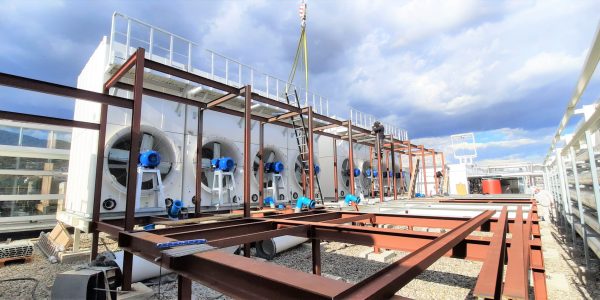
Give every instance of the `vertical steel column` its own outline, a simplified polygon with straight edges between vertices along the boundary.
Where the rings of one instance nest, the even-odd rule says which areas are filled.
[[[259,131],[259,170],[258,168],[259,176],[259,207],[263,209],[264,201],[264,146],[264,129],[265,123],[261,122],[260,124]],[[279,198],[274,196],[274,202]]]
[[[309,165],[309,199],[315,200],[314,187],[315,166],[314,163],[314,150],[313,127],[313,111],[312,107],[309,107],[308,112],[308,128],[307,143],[309,151],[309,155],[308,159]]]
[[[581,194],[578,175],[576,159],[576,154],[572,145],[569,149],[570,152],[571,162],[575,184],[575,188],[578,207],[579,213],[580,224],[582,228],[583,233],[582,240],[583,238],[584,256],[586,268],[586,272],[589,271],[589,251],[587,241],[587,230],[586,228],[584,210],[581,199]]]
[[[394,200],[397,200],[397,182],[395,164],[395,156],[396,156],[394,147],[395,143],[394,142],[393,135],[392,135],[390,148],[391,154],[392,174],[392,182],[393,194]]]
[[[387,186],[387,190],[386,195],[390,195],[391,187],[390,170],[389,166],[390,162],[390,152],[389,150],[385,150],[386,152],[386,170]]]
[[[334,174],[333,178],[334,182],[334,191],[335,201],[339,201],[338,188],[338,171],[337,150],[337,141],[334,137],[333,140],[333,168]],[[354,170],[350,170],[351,173]]]
[[[594,151],[593,149],[591,132],[588,130],[586,130],[585,134],[588,153],[590,164],[590,168],[595,199],[597,209],[600,210],[600,187],[598,179],[598,174]],[[598,221],[600,224],[600,213],[597,214]]]
[[[395,179],[398,181],[399,179],[400,183],[399,186],[402,190],[401,194],[403,194],[404,193],[405,181],[403,170],[403,161],[402,154],[403,154],[401,150],[399,150],[398,153],[399,159],[400,177]]]
[[[426,169],[425,154],[425,150],[424,145],[421,145],[420,148],[421,152],[421,156],[422,164],[421,162],[422,168],[423,180],[424,192],[425,196],[429,196],[429,194],[427,190],[427,184]]]
[[[350,119],[348,122],[348,133],[349,155],[348,160],[349,158],[350,179],[350,193],[355,196],[355,183],[354,172],[353,151],[352,129],[352,122]]]
[[[251,165],[250,147],[251,145],[251,119],[252,111],[251,113],[252,90],[250,85],[246,85],[245,90],[244,129],[244,166],[243,168],[244,172],[243,176],[244,186],[243,194],[244,200],[244,217],[247,218],[251,217],[250,210],[250,187]],[[246,243],[244,246],[244,257],[250,257],[250,244]]]
[[[381,139],[378,133],[376,136],[376,153],[378,165],[378,172],[379,194],[380,202],[384,202],[383,185],[383,173],[381,161],[383,157],[381,149]]]
[[[413,166],[413,160],[412,149],[412,145],[409,140],[408,142],[407,140],[408,146],[408,153],[409,171],[409,178],[412,182]],[[415,188],[416,190],[416,186],[412,188]],[[416,179],[415,182],[416,184]],[[410,196],[409,197],[410,199]]]
[[[202,167],[202,163],[203,155],[202,157],[203,135],[203,120],[204,110],[198,107],[198,113],[197,136],[196,163],[195,194],[195,216],[198,218],[201,212],[202,188],[202,175],[203,171]]]
[[[318,239],[313,239],[315,238],[311,239],[312,253],[312,268],[313,274],[317,275],[321,275],[321,259],[320,244],[320,240]]]
[[[436,157],[436,153],[434,149],[432,153],[433,165],[433,173],[435,190],[435,194],[438,194],[439,192],[439,184],[437,174]]]
[[[191,280],[181,275],[177,275],[178,283],[178,295],[177,299],[180,300],[188,300],[192,298],[192,284]]]
[[[557,161],[559,176],[559,182],[561,186],[561,191],[563,203],[563,216],[567,225],[571,225],[571,235],[573,244],[575,244],[575,231],[570,210],[570,204],[568,188],[567,178],[564,164],[563,163],[561,152],[561,148],[557,148],[556,151]]]
[[[374,163],[373,152],[373,148],[374,147],[370,146],[370,160],[371,172],[370,179],[371,177],[371,182],[370,189],[371,187],[370,193],[370,197],[374,197],[375,193],[374,195]]]
[[[124,230],[129,231],[133,230],[135,223],[135,217],[137,170],[137,166],[138,156],[140,152],[141,120],[142,110],[145,50],[142,48],[138,48],[136,55],[135,73],[133,88],[133,102],[131,128],[131,140],[128,165],[127,190]],[[127,291],[131,290],[133,261],[133,254],[125,250],[123,262],[123,283],[122,290]]]
[[[101,104],[100,121],[100,127],[98,137],[97,153],[96,162],[94,196],[92,219],[92,237],[91,260],[95,260],[98,254],[99,231],[97,229],[97,225],[100,220],[101,190],[102,190],[103,168],[105,147],[105,143],[107,122],[107,118],[108,104]],[[108,89],[103,92],[108,94]]]

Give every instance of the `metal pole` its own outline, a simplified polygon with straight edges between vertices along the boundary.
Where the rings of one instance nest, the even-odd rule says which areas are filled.
[[[181,275],[177,275],[178,281],[178,295],[177,299],[180,300],[187,300],[192,298],[192,284],[191,280]]]
[[[407,140],[408,149],[408,153],[409,171],[409,178],[412,182],[413,166],[413,160],[412,149],[412,145],[409,140],[408,142]],[[416,186],[412,188],[415,188],[416,190]],[[415,182],[416,184],[416,179]],[[410,195],[409,196],[410,198]]]
[[[370,160],[371,172],[370,176],[371,180],[371,186],[370,197],[374,197],[375,193],[374,195],[374,166],[373,159],[374,161],[373,154],[373,148],[374,147],[370,146]]]
[[[133,88],[133,103],[131,127],[131,140],[128,165],[127,190],[124,230],[129,231],[133,230],[135,223],[135,217],[137,170],[137,162],[140,151],[141,121],[143,93],[144,59],[145,50],[139,47],[136,54],[135,74]],[[127,291],[131,290],[133,261],[133,254],[125,250],[123,264],[123,283],[122,290]]]
[[[309,194],[309,199],[313,200],[315,199],[314,190],[314,178],[315,174],[314,173],[315,169],[314,160],[314,151],[313,128],[313,111],[312,107],[309,107],[308,112],[308,129],[307,142],[309,153],[308,161],[309,165],[309,191],[308,196]]]
[[[97,229],[97,225],[100,220],[100,211],[101,197],[103,169],[105,147],[105,143],[107,122],[107,117],[108,105],[102,103],[101,107],[100,118],[100,126],[98,138],[95,179],[94,202],[93,204],[92,223],[93,230],[92,235],[92,239],[91,260],[95,260],[98,254],[99,231]],[[109,93],[106,89],[104,93]]]
[[[202,196],[202,175],[203,171],[202,167],[202,163],[203,155],[202,157],[203,135],[203,118],[204,110],[199,108],[198,109],[198,113],[197,136],[196,161],[196,167],[195,190],[195,215],[197,218],[201,214]]]
[[[244,176],[243,178],[244,182],[244,217],[248,218],[251,216],[250,211],[250,187],[251,165],[250,149],[251,143],[251,119],[252,111],[251,113],[252,90],[250,85],[246,85],[245,90],[244,130]],[[250,244],[246,243],[244,246],[244,257],[250,257]]]
[[[556,151],[557,162],[559,174],[559,182],[561,186],[561,191],[563,203],[563,216],[567,224],[571,226],[571,235],[573,244],[575,244],[575,232],[574,225],[572,221],[572,217],[570,211],[570,202],[569,198],[567,181],[565,169],[562,158],[561,152],[561,148],[557,148]]]
[[[259,176],[259,207],[263,209],[264,201],[264,146],[264,129],[265,123],[261,122],[259,129],[259,170],[258,168]],[[274,199],[276,202],[277,196],[276,198],[274,194]]]
[[[587,272],[589,269],[589,251],[587,241],[587,231],[585,221],[585,217],[584,213],[585,211],[582,204],[581,197],[579,181],[577,167],[575,150],[572,146],[569,148],[570,152],[571,162],[575,184],[575,188],[578,207],[579,213],[580,224],[582,228],[583,233],[582,240],[583,238],[584,255],[586,270]]]
[[[376,139],[376,145],[377,151],[376,156],[377,154],[378,170],[379,171],[378,176],[379,190],[380,202],[384,202],[383,185],[383,177],[382,166],[381,161],[383,157],[381,151],[381,140],[379,134],[377,134]]]
[[[388,150],[386,150],[386,170],[387,186],[387,190],[386,194],[389,195],[390,195],[391,184],[391,180],[389,164],[390,164],[390,151]]]
[[[314,237],[311,241],[312,251],[312,268],[313,274],[317,275],[321,275],[321,261],[320,244],[320,240],[318,239],[314,239]]]
[[[395,145],[393,135],[391,139],[391,144],[390,148],[391,154],[392,174],[392,184],[394,200],[397,200],[397,182],[395,164],[395,155],[396,157],[394,146]]]
[[[438,194],[439,192],[439,184],[437,174],[436,157],[436,153],[434,149],[432,153],[433,165],[433,173],[435,190],[435,194]]]
[[[429,194],[427,190],[427,184],[426,169],[425,154],[424,145],[421,145],[420,148],[421,152],[422,166],[423,172],[422,170],[423,178],[424,193],[427,197]]]
[[[594,151],[592,143],[592,139],[590,131],[586,130],[585,134],[587,147],[588,151],[590,168],[595,199],[597,209],[600,208],[600,187],[598,179],[598,174]],[[597,214],[598,222],[600,223],[600,214]]]
[[[333,178],[334,182],[334,191],[335,201],[339,201],[338,188],[338,171],[337,150],[337,139],[333,138],[333,168],[334,174]],[[349,171],[353,173],[353,170]]]
[[[348,160],[349,158],[350,179],[350,191],[352,195],[355,195],[355,183],[354,172],[353,151],[352,128],[352,122],[350,119],[348,122],[348,133],[349,155]]]

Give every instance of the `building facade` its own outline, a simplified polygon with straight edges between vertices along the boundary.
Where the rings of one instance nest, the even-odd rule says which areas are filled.
[[[0,120],[0,232],[20,231],[51,228],[56,222],[56,213],[62,206],[66,186],[71,138],[71,129],[67,128],[27,123]]]

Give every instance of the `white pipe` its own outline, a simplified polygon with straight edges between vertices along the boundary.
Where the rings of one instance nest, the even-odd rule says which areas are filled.
[[[292,236],[281,236],[270,239],[261,241],[256,244],[258,256],[267,259],[273,259],[276,255],[299,245],[307,241],[307,238]]]

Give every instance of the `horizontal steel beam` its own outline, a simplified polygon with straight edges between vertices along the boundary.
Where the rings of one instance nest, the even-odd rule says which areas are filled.
[[[34,115],[22,113],[12,112],[0,110],[0,119],[13,120],[11,121],[27,122],[68,127],[82,128],[84,129],[99,130],[100,124],[81,121],[70,120],[66,119],[50,117]]]
[[[139,50],[136,50],[119,68],[104,85],[104,91],[108,90],[116,84],[131,68],[135,66],[136,63]]]
[[[244,93],[245,93],[245,87],[241,89],[236,93],[230,93],[222,96],[207,103],[205,107],[210,108],[218,106],[226,102],[234,99]]]
[[[442,235],[426,245],[411,253],[368,278],[358,283],[336,296],[335,299],[379,299],[390,298],[399,290],[431,265],[449,250],[456,246],[468,236],[473,231],[490,218],[496,212],[492,211],[485,211],[476,217],[468,221],[449,232]]]
[[[0,85],[14,88],[53,95],[75,99],[85,100],[115,106],[132,109],[133,105],[132,101],[129,99],[93,92],[76,88],[43,81],[13,75],[0,72]]]

